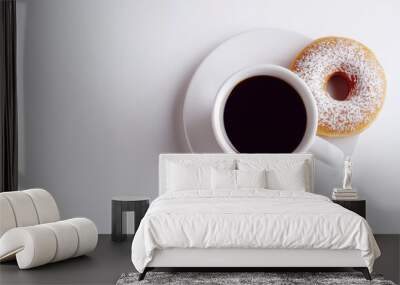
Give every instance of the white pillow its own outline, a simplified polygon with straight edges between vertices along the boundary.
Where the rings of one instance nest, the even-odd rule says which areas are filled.
[[[307,183],[306,180],[306,176],[304,175],[304,171],[303,167],[300,167],[292,169],[288,169],[284,171],[280,170],[271,170],[267,172],[267,177],[268,185],[268,189],[279,190],[301,191],[305,192]]]
[[[206,166],[202,166],[184,165],[173,163],[169,163],[167,171],[167,191],[180,191],[198,189],[211,189],[211,167]]]
[[[211,185],[212,189],[216,190],[217,189],[236,189],[236,170],[224,169],[218,169],[212,168],[211,173]]]
[[[215,169],[214,167],[211,171],[211,184],[212,189],[216,190],[221,189],[229,189],[234,190],[244,188],[266,188],[267,184],[267,179],[266,170],[239,170],[219,169]]]
[[[236,164],[236,160],[232,159],[217,159],[213,160],[207,159],[174,159],[166,162],[165,177],[166,187],[166,191],[200,190],[211,190],[211,168],[220,169],[235,169]]]
[[[263,170],[236,170],[237,188],[267,188],[267,172],[264,168]]]
[[[267,189],[279,190],[302,191],[309,191],[311,188],[311,181],[309,181],[310,173],[309,161],[290,159],[264,160],[260,159],[241,159],[237,161],[238,170],[258,170],[267,169]]]

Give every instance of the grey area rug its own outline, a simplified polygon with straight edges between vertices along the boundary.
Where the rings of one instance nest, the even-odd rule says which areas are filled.
[[[263,284],[272,285],[281,284],[285,285],[298,284],[321,284],[338,285],[357,284],[396,285],[392,281],[386,280],[380,275],[372,275],[373,281],[366,280],[360,272],[320,272],[316,273],[308,272],[222,272],[148,272],[144,280],[138,282],[138,273],[132,273],[122,274],[115,285],[137,285],[155,284],[160,285],[169,284],[173,285],[196,284],[230,285],[233,284]]]

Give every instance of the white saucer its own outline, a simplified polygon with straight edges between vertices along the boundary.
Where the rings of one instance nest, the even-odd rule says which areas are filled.
[[[246,67],[262,64],[276,64],[287,68],[298,52],[313,40],[304,35],[292,31],[270,28],[272,29],[260,29],[242,33],[227,40],[222,43],[207,56],[199,66],[192,79],[188,88],[184,104],[183,115],[183,121],[186,141],[191,152],[202,153],[211,153],[222,152],[215,138],[212,128],[211,115],[216,95],[219,89],[227,78],[234,73]],[[344,150],[341,143],[341,139],[332,142],[342,148],[346,154],[350,151]],[[357,139],[350,139],[347,144],[354,145]]]

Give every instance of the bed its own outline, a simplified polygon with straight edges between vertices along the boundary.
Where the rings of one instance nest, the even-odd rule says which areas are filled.
[[[295,267],[351,267],[361,271],[368,280],[374,261],[379,256],[380,252],[368,223],[360,216],[332,202],[325,196],[314,194],[314,161],[310,154],[161,154],[159,160],[159,197],[154,200],[136,232],[132,245],[132,261],[136,269],[141,273],[138,279],[143,279],[147,271],[160,267],[166,268],[201,267],[228,267],[242,270],[246,268]]]

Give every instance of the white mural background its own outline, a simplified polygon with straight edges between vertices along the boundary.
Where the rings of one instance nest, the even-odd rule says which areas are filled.
[[[156,198],[158,185],[157,170],[158,154],[162,152],[187,152],[182,129],[182,106],[186,88],[193,73],[202,59],[221,42],[238,33],[256,28],[271,27],[293,30],[314,38],[329,35],[347,36],[359,40],[374,50],[387,72],[388,94],[383,111],[374,124],[361,135],[353,156],[353,183],[367,200],[367,217],[375,233],[400,233],[400,177],[399,173],[400,149],[399,110],[400,100],[399,61],[400,39],[397,35],[400,24],[400,2],[395,0],[381,1],[370,0],[338,1],[330,2],[314,0],[294,1],[250,0],[192,1],[170,0],[84,0],[18,0],[18,89],[20,118],[20,172],[21,188],[44,187],[56,197],[63,217],[83,216],[93,219],[103,234],[111,231],[111,197],[118,194],[146,194]],[[341,169],[332,170],[318,163],[316,186],[318,194],[330,195],[332,188],[341,184]]]

